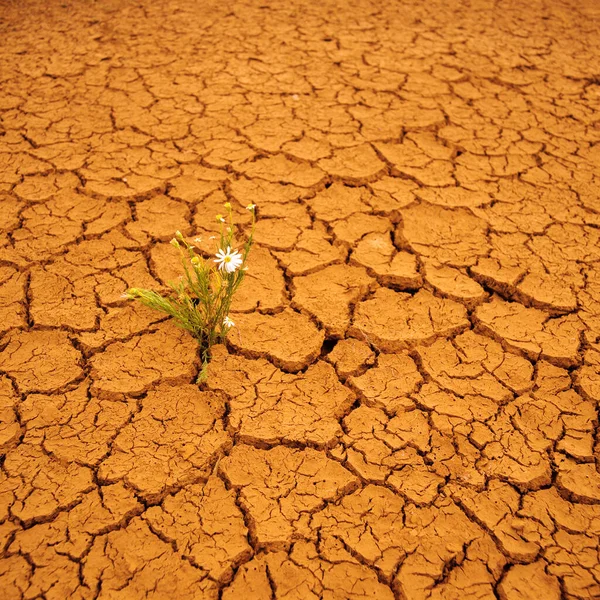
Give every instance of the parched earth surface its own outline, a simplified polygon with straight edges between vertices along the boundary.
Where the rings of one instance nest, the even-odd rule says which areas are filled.
[[[600,599],[600,78],[600,4],[595,0],[434,1],[230,0],[0,1],[0,597],[4,600],[217,600],[549,600]],[[231,201],[241,239],[249,230],[248,202],[257,204],[256,246],[231,316],[236,323],[225,346],[215,347],[207,384],[195,385],[200,366],[195,340],[158,314],[120,298],[130,285],[160,290],[178,274],[176,253],[167,243],[177,229],[207,253],[214,251],[215,217]]]

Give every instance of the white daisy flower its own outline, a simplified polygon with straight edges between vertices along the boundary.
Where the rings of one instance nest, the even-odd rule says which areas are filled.
[[[219,263],[218,268],[228,273],[233,273],[241,266],[243,259],[237,250],[231,250],[230,246],[228,246],[226,251],[219,249],[216,255],[214,262]]]
[[[234,326],[235,325],[234,321],[227,316],[224,319],[223,324],[225,327],[230,328]]]
[[[255,209],[256,205],[254,204],[250,204],[246,206],[246,209],[250,211],[253,211]]]

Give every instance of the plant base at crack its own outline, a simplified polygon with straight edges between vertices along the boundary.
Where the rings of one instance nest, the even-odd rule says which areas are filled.
[[[217,221],[221,223],[221,232],[214,258],[206,258],[197,253],[195,247],[185,240],[179,230],[170,242],[180,253],[183,274],[178,281],[169,283],[172,293],[168,296],[164,296],[155,291],[138,288],[130,288],[123,296],[128,299],[136,299],[146,306],[159,311],[172,317],[176,325],[190,332],[198,341],[202,367],[197,379],[198,384],[206,380],[208,363],[210,359],[210,350],[213,345],[224,341],[229,331],[236,323],[228,316],[234,295],[244,279],[247,267],[246,263],[253,241],[255,218],[255,206],[250,204],[247,208],[252,214],[252,226],[249,236],[239,251],[235,249],[234,228],[231,205],[226,202],[225,207],[228,212],[228,226],[224,217],[217,215]]]

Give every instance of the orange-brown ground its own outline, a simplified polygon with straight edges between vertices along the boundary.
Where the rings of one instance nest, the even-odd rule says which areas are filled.
[[[55,1],[0,0],[0,596],[4,600],[39,599],[406,600],[544,600],[600,598],[600,434],[600,6],[596,0],[386,0]],[[160,288],[179,272],[169,240],[177,228],[210,251],[215,215],[229,199],[243,228],[249,224],[245,204],[256,202],[259,217],[248,277],[236,300],[229,344],[215,348],[207,385],[194,385],[199,366],[195,340],[155,313],[119,298],[128,286]]]

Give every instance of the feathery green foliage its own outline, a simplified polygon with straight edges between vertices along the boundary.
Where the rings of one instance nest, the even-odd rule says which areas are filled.
[[[255,219],[255,206],[250,204],[247,208],[252,213],[252,224],[250,233],[240,253],[234,249],[234,226],[231,205],[227,202],[225,206],[228,212],[228,228],[223,227],[226,220],[219,214],[216,219],[221,222],[221,231],[216,258],[205,259],[195,251],[195,247],[189,244],[178,230],[171,243],[180,253],[184,274],[178,282],[170,282],[169,286],[173,292],[168,298],[154,291],[137,288],[129,288],[125,294],[125,298],[138,300],[144,305],[164,313],[172,317],[177,325],[189,331],[197,340],[200,346],[202,366],[198,381],[205,380],[212,345],[224,340],[233,323],[228,316],[234,294],[244,279],[247,259],[253,242]]]

